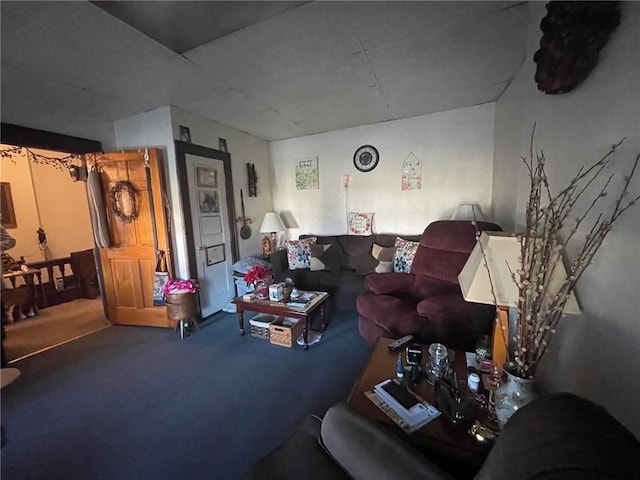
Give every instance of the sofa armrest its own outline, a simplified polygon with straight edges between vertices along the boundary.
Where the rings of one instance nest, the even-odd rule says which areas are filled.
[[[387,273],[371,273],[365,277],[365,285],[373,294],[380,295],[404,295],[409,294],[413,291],[414,281],[415,279],[413,274],[409,273],[393,272]]]
[[[354,479],[371,480],[395,478],[401,479],[448,480],[452,478],[437,466],[419,453],[399,436],[354,412],[343,401],[329,408],[322,421],[320,438],[329,455]]]
[[[275,278],[279,278],[277,277],[288,269],[287,249],[280,249],[273,253],[269,257],[269,261],[271,265],[273,274]]]

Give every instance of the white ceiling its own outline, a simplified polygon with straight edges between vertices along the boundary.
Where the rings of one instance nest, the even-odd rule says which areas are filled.
[[[500,96],[526,57],[526,5],[521,2],[309,2],[280,13],[273,12],[248,20],[250,25],[180,54],[89,2],[1,2],[1,6],[2,122],[94,139],[115,121],[169,104],[193,114],[216,121],[267,140],[276,140],[449,110],[494,101]],[[212,18],[211,7],[219,2],[176,2],[199,18]],[[175,12],[165,14],[164,20],[173,33],[189,27],[189,21],[173,23]],[[234,2],[237,10],[252,8],[245,2]]]

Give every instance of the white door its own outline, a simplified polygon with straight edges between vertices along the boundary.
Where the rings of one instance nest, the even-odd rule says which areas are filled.
[[[234,296],[233,282],[231,269],[232,261],[231,239],[228,222],[227,213],[224,165],[222,161],[186,153],[186,164],[194,243],[196,251],[197,275],[201,286],[200,299],[203,318],[221,310]]]

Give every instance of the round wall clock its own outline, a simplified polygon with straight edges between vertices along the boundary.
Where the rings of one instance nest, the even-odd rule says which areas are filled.
[[[358,148],[355,153],[353,161],[355,168],[362,172],[368,172],[373,170],[377,166],[379,159],[379,154],[376,148],[370,145],[365,145]]]

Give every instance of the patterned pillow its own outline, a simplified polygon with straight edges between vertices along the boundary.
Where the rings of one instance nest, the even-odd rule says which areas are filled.
[[[348,221],[348,233],[352,235],[356,235],[367,236],[372,234],[372,225],[373,217],[374,213],[365,213],[349,212]]]
[[[395,243],[396,250],[393,261],[393,272],[399,272],[410,273],[413,260],[420,242],[407,241],[397,236]]]
[[[289,267],[290,270],[310,268],[310,245],[316,243],[317,237],[311,237],[300,240],[289,240],[285,241],[286,248]]]
[[[387,273],[393,271],[393,262],[396,250],[396,247],[384,247],[377,244],[374,244],[372,248],[372,256],[378,261],[378,265],[375,267],[374,271],[378,273]]]

